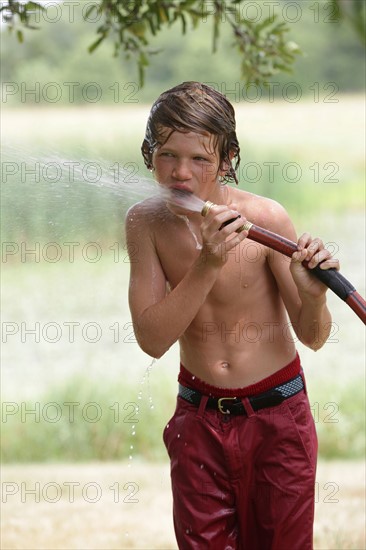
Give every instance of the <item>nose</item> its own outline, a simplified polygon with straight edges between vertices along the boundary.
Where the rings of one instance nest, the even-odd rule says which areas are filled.
[[[189,164],[187,161],[183,160],[178,160],[178,158],[173,168],[172,175],[176,180],[182,181],[186,181],[191,179],[192,175],[191,169]]]

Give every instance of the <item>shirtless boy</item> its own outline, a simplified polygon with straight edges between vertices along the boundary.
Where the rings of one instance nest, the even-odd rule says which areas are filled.
[[[188,81],[162,94],[152,107],[142,148],[145,162],[161,186],[170,189],[182,189],[215,204],[205,218],[163,199],[149,199],[133,206],[127,215],[126,232],[129,249],[134,252],[131,268],[129,299],[136,337],[141,348],[152,357],[159,358],[178,340],[180,348],[179,394],[175,412],[164,431],[164,441],[170,457],[174,510],[174,527],[179,548],[183,550],[310,550],[312,545],[317,440],[299,357],[289,327],[291,323],[296,336],[302,343],[315,350],[323,345],[330,332],[331,318],[326,305],[326,287],[301,264],[306,258],[311,268],[321,263],[321,269],[340,268],[320,240],[305,233],[298,240],[288,214],[277,202],[224,184],[237,178],[235,172],[240,159],[233,106],[220,93],[200,83]],[[235,232],[247,220],[298,242],[298,248],[291,260],[247,239],[247,232]]]

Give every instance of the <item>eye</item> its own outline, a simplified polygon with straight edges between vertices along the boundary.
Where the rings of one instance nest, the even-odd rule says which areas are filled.
[[[194,159],[195,160],[202,162],[202,161],[209,162],[209,159],[208,159],[204,157],[199,156],[195,156]]]

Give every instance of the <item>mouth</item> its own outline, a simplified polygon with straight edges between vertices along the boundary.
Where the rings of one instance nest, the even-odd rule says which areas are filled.
[[[177,207],[186,208],[187,203],[187,199],[194,196],[191,190],[184,187],[178,186],[180,187],[173,187],[166,189],[163,195],[168,203]]]
[[[193,194],[193,191],[187,186],[183,184],[181,185],[176,185],[170,188],[170,191],[174,194],[181,194],[179,193],[188,194]]]
[[[204,205],[204,201],[195,195],[192,190],[187,187],[182,185],[182,186],[166,187],[160,188],[160,195],[163,200],[166,201],[169,209],[171,206],[180,208],[185,211],[194,212],[201,212]]]

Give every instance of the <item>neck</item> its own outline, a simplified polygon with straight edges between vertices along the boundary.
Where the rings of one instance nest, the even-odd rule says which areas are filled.
[[[214,203],[214,204],[223,205],[227,205],[231,202],[231,198],[230,189],[227,185],[223,185],[219,183],[217,183],[217,185],[212,191],[206,199]]]

